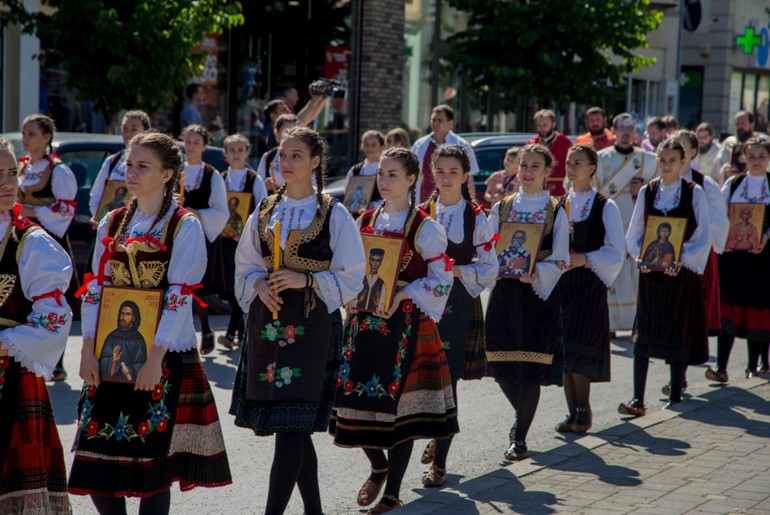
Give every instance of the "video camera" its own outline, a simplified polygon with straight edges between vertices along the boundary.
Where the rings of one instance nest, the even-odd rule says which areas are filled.
[[[322,95],[335,99],[341,99],[345,97],[346,93],[346,88],[342,82],[332,79],[321,78],[310,84],[311,94]]]

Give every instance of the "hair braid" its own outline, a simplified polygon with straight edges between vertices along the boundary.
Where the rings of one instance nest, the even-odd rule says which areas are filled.
[[[321,216],[321,207],[323,203],[323,175],[324,177],[323,167],[319,165],[315,170],[316,191],[316,195],[318,204],[318,208],[316,212],[316,216],[319,217]]]
[[[176,191],[171,187],[166,187],[164,194],[163,202],[160,210],[156,216],[147,232],[149,234],[152,230],[160,221],[166,214],[171,206],[173,202],[174,191]]]
[[[125,231],[132,217],[138,206],[137,198],[133,198],[129,204],[128,208],[124,213],[123,217],[120,223],[117,231],[114,237],[117,238]]]
[[[469,175],[466,181],[462,183],[461,188],[461,193],[463,198],[475,208],[479,206],[475,198],[470,194],[470,190],[468,185],[468,181],[472,180],[473,176]]]

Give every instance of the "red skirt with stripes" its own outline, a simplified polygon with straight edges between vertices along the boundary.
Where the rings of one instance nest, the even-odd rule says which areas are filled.
[[[715,336],[719,334],[721,327],[721,312],[719,274],[717,266],[717,255],[712,248],[704,273],[701,277],[703,287],[706,312],[706,316],[707,328],[709,336]]]
[[[0,356],[0,446],[0,514],[44,513],[57,515],[71,513],[66,484],[66,473],[62,447],[55,422],[47,389],[43,379],[34,375],[11,358]]]

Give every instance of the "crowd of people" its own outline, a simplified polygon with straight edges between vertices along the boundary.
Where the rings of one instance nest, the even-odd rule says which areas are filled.
[[[752,113],[735,114],[736,134],[719,145],[709,124],[681,131],[673,118],[651,118],[643,141],[630,114],[617,114],[608,129],[604,110],[595,106],[584,114],[588,132],[573,141],[556,131],[556,115],[548,109],[535,113],[536,136],[523,147],[507,150],[502,169],[486,179],[485,207],[476,200],[473,176],[479,172],[472,146],[453,132],[454,112],[444,104],[432,109],[431,133],[411,145],[404,129],[364,132],[360,147],[365,159],[348,170],[346,201],[340,202],[322,191],[329,155],[324,137],[308,127],[308,117],[285,112],[279,103],[267,107],[274,146],[253,171],[246,164],[251,142],[238,133],[223,140],[228,169],[221,173],[201,159],[210,135],[198,122],[182,130],[184,154],[174,139],[152,129],[143,111],[128,111],[120,123],[126,149],[106,159],[92,187],[90,209],[97,241],[80,286],[65,233],[75,213],[76,177],[51,151],[55,125],[43,114],[26,118],[21,129],[26,155],[17,157],[10,142],[0,137],[0,409],[11,416],[0,417],[0,513],[70,513],[68,495],[88,495],[100,514],[126,513],[125,497],[141,497],[139,513],[169,513],[173,482],[183,490],[232,484],[221,420],[200,357],[216,350],[242,348],[229,408],[236,426],[276,439],[265,512],[283,514],[296,484],[307,514],[323,513],[312,432],[328,432],[337,446],[361,448],[372,469],[354,499],[374,515],[399,508],[403,480],[416,439],[428,440],[420,460],[431,467],[421,480],[426,488],[445,485],[451,442],[460,429],[457,395],[459,379],[494,378],[515,414],[504,459],[521,461],[529,456],[527,439],[543,386],[563,386],[568,415],[554,430],[584,434],[592,428],[591,383],[609,382],[611,334],[631,330],[634,343],[633,394],[617,409],[622,415],[643,416],[649,358],[659,358],[671,366],[667,408],[683,401],[688,366],[709,361],[708,335],[717,335],[717,364],[705,372],[709,381],[728,383],[727,363],[736,337],[748,340],[747,376],[770,374],[770,249],[770,141],[754,131]],[[82,316],[81,388],[73,464],[68,475],[45,381],[64,374],[61,362],[75,305]],[[228,300],[232,313],[225,333],[216,338],[208,321],[206,294],[217,294]],[[491,289],[486,311],[479,295]],[[201,321],[200,345],[193,317]]]

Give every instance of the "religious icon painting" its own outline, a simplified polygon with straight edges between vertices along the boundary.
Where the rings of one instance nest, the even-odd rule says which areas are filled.
[[[652,271],[664,271],[679,262],[687,224],[687,218],[658,216],[649,216],[645,228],[643,239],[641,259],[641,265],[645,266]]]
[[[360,292],[357,298],[357,310],[364,312],[384,311],[389,308],[395,293],[398,275],[401,270],[403,261],[412,256],[403,256],[405,243],[404,239],[386,236],[369,234],[361,234],[366,258],[366,271]]]
[[[350,213],[357,214],[369,208],[374,189],[376,182],[376,175],[370,176],[357,176],[351,177],[343,199],[343,203]]]
[[[128,191],[125,182],[120,180],[108,180],[105,185],[105,188],[96,213],[96,220],[100,220],[109,212],[115,209],[122,207],[130,202],[133,197]]]
[[[727,240],[725,246],[725,250],[736,251],[758,251],[761,245],[764,214],[766,207],[763,203],[749,204],[751,203],[732,203],[729,209],[729,228]]]
[[[501,239],[496,242],[496,250],[499,266],[498,278],[516,278],[533,273],[537,257],[544,236],[545,224],[503,222],[500,232]]]
[[[164,292],[159,289],[146,289],[105,286],[102,290],[95,339],[95,354],[98,360],[101,380],[135,384],[137,374],[146,361],[154,342],[160,318]],[[177,300],[169,298],[169,305]]]
[[[243,231],[246,222],[250,213],[251,200],[253,195],[248,192],[227,192],[227,198],[229,217],[225,226],[222,232],[222,238],[239,239]]]

